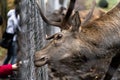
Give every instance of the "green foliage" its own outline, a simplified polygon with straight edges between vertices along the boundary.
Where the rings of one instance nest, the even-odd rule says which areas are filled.
[[[107,0],[109,4],[108,10],[109,9],[115,6],[119,1],[120,0]]]
[[[104,8],[104,10],[108,11],[109,10],[116,5],[119,1],[120,0],[105,0],[108,1],[109,5],[108,4],[108,8]],[[91,6],[91,2],[94,0],[87,0],[86,5],[88,8],[89,9],[88,5],[89,6]],[[98,7],[98,2],[101,0],[96,0],[97,5]]]

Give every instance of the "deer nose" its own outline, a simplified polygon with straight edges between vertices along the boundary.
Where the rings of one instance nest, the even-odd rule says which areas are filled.
[[[47,61],[49,57],[48,56],[43,54],[43,55],[38,52],[36,52],[34,56],[35,57],[35,61]]]
[[[40,57],[40,61],[47,61],[48,59],[49,58],[45,55],[43,55]]]
[[[34,60],[35,65],[40,67],[41,66],[42,66],[48,63],[49,61],[48,62],[48,57],[45,55],[43,55],[38,58]]]

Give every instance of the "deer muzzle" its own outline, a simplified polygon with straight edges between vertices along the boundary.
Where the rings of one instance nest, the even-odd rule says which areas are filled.
[[[49,57],[46,55],[37,55],[41,53],[37,52],[36,51],[34,58],[35,58],[34,61],[36,67],[40,67],[46,64],[47,64]]]

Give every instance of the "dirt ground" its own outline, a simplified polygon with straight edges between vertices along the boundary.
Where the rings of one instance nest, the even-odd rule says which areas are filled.
[[[3,62],[6,55],[7,51],[6,49],[0,47],[0,64],[1,66]]]

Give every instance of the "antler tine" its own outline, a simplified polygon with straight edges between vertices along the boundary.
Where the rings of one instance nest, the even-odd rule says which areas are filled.
[[[59,22],[49,21],[43,13],[40,7],[40,6],[36,0],[36,3],[37,5],[42,18],[46,23],[51,25],[61,27],[61,23]]]
[[[91,9],[90,10],[85,19],[81,24],[81,26],[82,26],[88,22],[89,22],[89,21],[91,18],[93,14],[96,4],[96,0],[93,0]]]
[[[66,24],[70,17],[74,8],[74,7],[76,0],[70,0],[70,2],[68,10],[63,20],[62,25],[63,26],[65,27],[63,28],[68,28],[68,26],[66,26]]]

